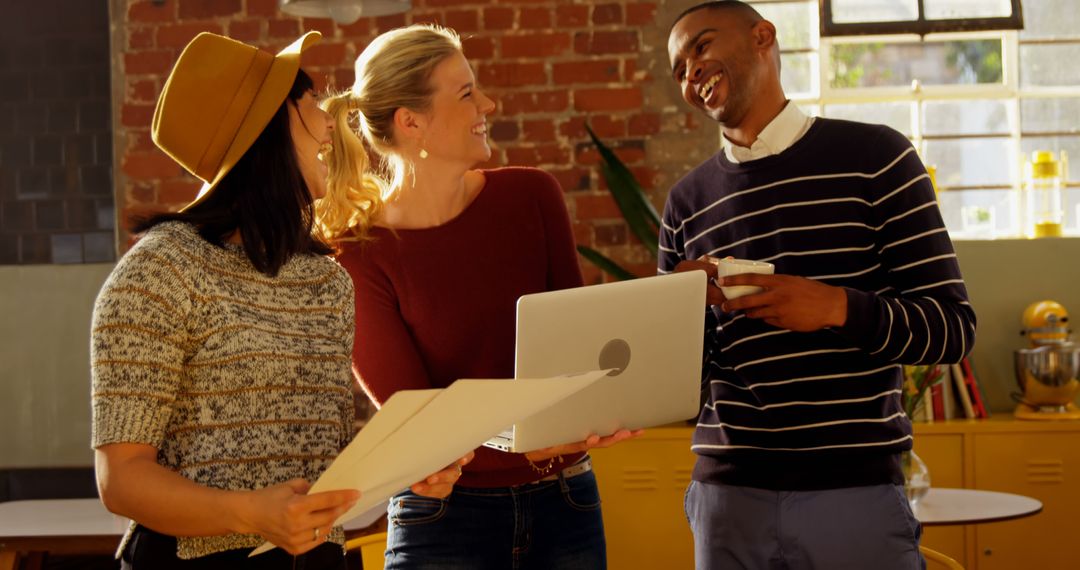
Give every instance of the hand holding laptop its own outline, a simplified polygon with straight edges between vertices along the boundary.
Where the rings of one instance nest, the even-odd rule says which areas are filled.
[[[553,446],[525,453],[526,458],[531,462],[545,461],[557,456],[570,455],[596,448],[606,448],[625,440],[638,437],[644,433],[644,429],[633,430],[621,429],[610,435],[601,437],[595,434],[590,435],[587,439],[579,442]]]

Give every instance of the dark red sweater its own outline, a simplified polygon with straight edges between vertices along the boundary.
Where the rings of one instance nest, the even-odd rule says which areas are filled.
[[[412,230],[373,229],[371,242],[346,244],[338,259],[354,279],[356,302],[356,332],[353,356],[354,367],[368,395],[380,405],[398,390],[442,388],[461,378],[513,378],[514,367],[516,302],[524,294],[582,286],[573,235],[560,186],[552,176],[533,168],[504,168],[484,171],[487,184],[459,216],[437,227]],[[539,479],[522,456],[480,447],[473,462],[466,467],[459,485],[475,487],[510,486]],[[564,458],[563,468],[576,460],[576,456]]]

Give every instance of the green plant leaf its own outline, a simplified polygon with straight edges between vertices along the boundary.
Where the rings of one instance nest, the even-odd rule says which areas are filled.
[[[661,223],[660,216],[631,172],[612,150],[601,142],[587,122],[585,128],[602,158],[601,172],[615,201],[631,231],[651,253],[655,258],[658,251],[658,233]]]
[[[589,247],[578,245],[577,250],[580,254],[603,271],[611,275],[619,280],[628,280],[635,279],[638,277],[619,265],[614,261],[595,250]]]

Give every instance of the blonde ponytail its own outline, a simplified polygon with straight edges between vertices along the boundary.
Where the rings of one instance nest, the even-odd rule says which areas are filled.
[[[423,112],[430,108],[433,89],[430,79],[435,67],[446,58],[461,52],[461,40],[453,30],[430,24],[417,24],[385,32],[374,39],[359,55],[355,64],[356,79],[351,89],[326,99],[321,105],[334,118],[333,149],[325,159],[330,169],[326,196],[316,202],[317,227],[323,238],[331,244],[346,241],[364,241],[393,193],[402,187],[406,174],[406,163],[395,150],[393,118],[396,110],[402,108]],[[373,156],[381,161],[377,166],[370,163]],[[349,120],[355,111],[355,124]]]
[[[371,165],[367,150],[350,122],[350,114],[357,106],[350,90],[324,99],[321,106],[334,118],[334,128],[332,134],[333,148],[329,155],[323,157],[329,168],[326,196],[315,203],[318,232],[329,243],[366,240],[371,226],[382,210],[390,188]]]

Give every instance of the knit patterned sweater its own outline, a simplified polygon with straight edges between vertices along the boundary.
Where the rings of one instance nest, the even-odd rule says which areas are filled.
[[[217,247],[202,239],[191,225],[171,221],[154,227],[121,259],[103,287],[95,304],[92,328],[92,440],[94,448],[113,443],[140,443],[158,448],[158,463],[203,486],[229,490],[254,490],[299,477],[313,482],[351,438],[353,415],[350,362],[353,339],[353,295],[350,277],[334,261],[318,255],[296,255],[272,279],[254,269],[240,246]],[[178,537],[178,556],[188,559],[226,550],[258,546],[265,540],[257,535]],[[343,530],[336,529],[330,540],[343,543]]]
[[[669,195],[661,228],[659,272],[670,273],[681,260],[730,256],[774,263],[776,273],[801,276],[846,289],[848,308],[846,325],[807,333],[792,332],[714,305],[707,313],[704,386],[707,402],[699,418],[691,449],[699,455],[694,480],[781,490],[821,489],[903,482],[898,463],[899,452],[911,448],[911,425],[901,406],[901,364],[957,363],[974,345],[976,319],[926,171],[906,137],[884,126],[818,118],[802,138],[778,155],[733,165],[721,151],[678,182]]]

